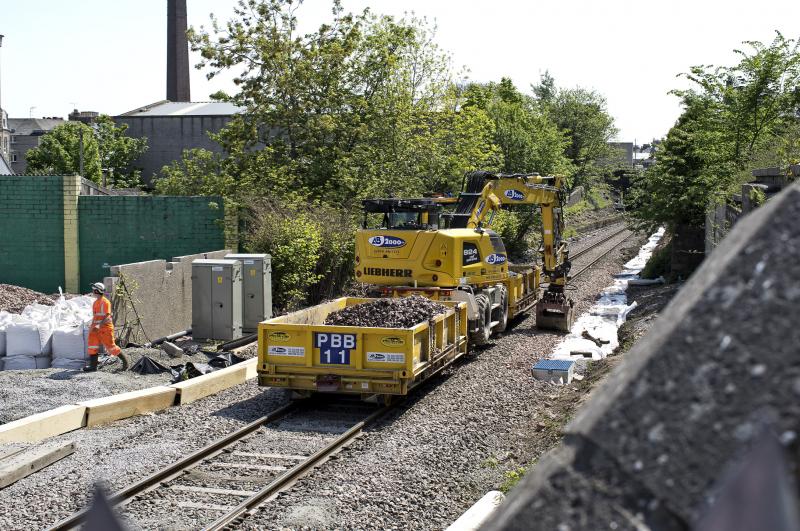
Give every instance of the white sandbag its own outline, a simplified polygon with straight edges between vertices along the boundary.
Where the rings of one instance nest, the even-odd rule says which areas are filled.
[[[38,328],[34,323],[20,321],[8,325],[6,329],[6,346],[7,356],[32,355],[41,353],[41,349],[40,338]]]
[[[50,354],[52,342],[52,329],[48,323],[36,323],[27,322],[23,319],[18,319],[6,327],[6,356],[29,355]]]
[[[6,337],[5,330],[8,324],[12,323],[12,316],[9,312],[5,311],[0,311],[0,357],[6,356]]]
[[[56,369],[75,370],[81,370],[85,366],[85,362],[81,360],[62,358],[54,358],[52,361],[51,367]]]
[[[85,358],[88,344],[88,331],[85,325],[70,327],[62,327],[53,331],[52,348],[52,356],[54,360],[59,359],[82,360]]]
[[[31,370],[37,368],[35,356],[27,355],[16,355],[12,356],[6,356],[4,359],[4,370]]]
[[[21,314],[25,318],[34,323],[46,322],[51,320],[54,307],[35,303],[25,307]]]
[[[52,339],[53,327],[48,323],[39,323],[38,326],[41,348],[41,354],[50,356],[52,353]]]
[[[34,356],[35,364],[35,369],[43,369],[50,368],[52,359],[50,355],[41,355],[37,356]]]

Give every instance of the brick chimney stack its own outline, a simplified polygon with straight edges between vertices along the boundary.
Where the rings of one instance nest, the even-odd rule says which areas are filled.
[[[187,27],[187,11],[186,0],[168,0],[167,33],[167,100],[175,102],[186,102],[191,101],[190,94],[188,42],[186,35]]]

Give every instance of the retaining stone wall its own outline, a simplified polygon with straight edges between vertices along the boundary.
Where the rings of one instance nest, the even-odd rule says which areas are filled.
[[[48,293],[52,293],[65,284],[64,271],[64,245],[63,176],[10,176],[0,175],[0,283],[13,284]]]

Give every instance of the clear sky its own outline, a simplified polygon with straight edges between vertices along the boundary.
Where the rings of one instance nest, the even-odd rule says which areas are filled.
[[[666,92],[686,83],[674,76],[697,64],[728,64],[737,60],[732,51],[744,40],[771,41],[775,28],[794,38],[800,16],[800,0],[671,0],[667,2],[638,2],[623,0],[580,0],[543,2],[538,0],[343,0],[344,8],[355,11],[369,6],[373,12],[401,16],[408,11],[437,22],[440,45],[452,54],[455,65],[468,67],[472,81],[491,81],[507,75],[524,91],[548,69],[559,85],[592,87],[605,95],[620,132],[619,140],[644,142],[664,135],[680,113],[677,99]],[[66,116],[73,107],[115,115],[165,98],[166,0],[0,0],[0,34],[6,35],[1,52],[2,105],[12,117]],[[211,12],[227,20],[236,0],[188,0],[189,25],[207,24]],[[201,71],[192,71],[192,100],[201,101],[220,88],[233,91],[230,77],[208,82]],[[299,13],[302,27],[310,29],[327,17],[330,6],[329,0],[307,0]]]

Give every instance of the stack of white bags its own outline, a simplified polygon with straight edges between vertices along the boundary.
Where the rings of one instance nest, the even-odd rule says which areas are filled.
[[[48,306],[33,304],[26,307],[21,314],[10,314],[6,312],[0,312],[0,370],[21,370],[46,368],[79,369],[84,365],[87,348],[88,331],[92,318],[93,296],[84,296],[66,300],[61,296],[54,306]]]

